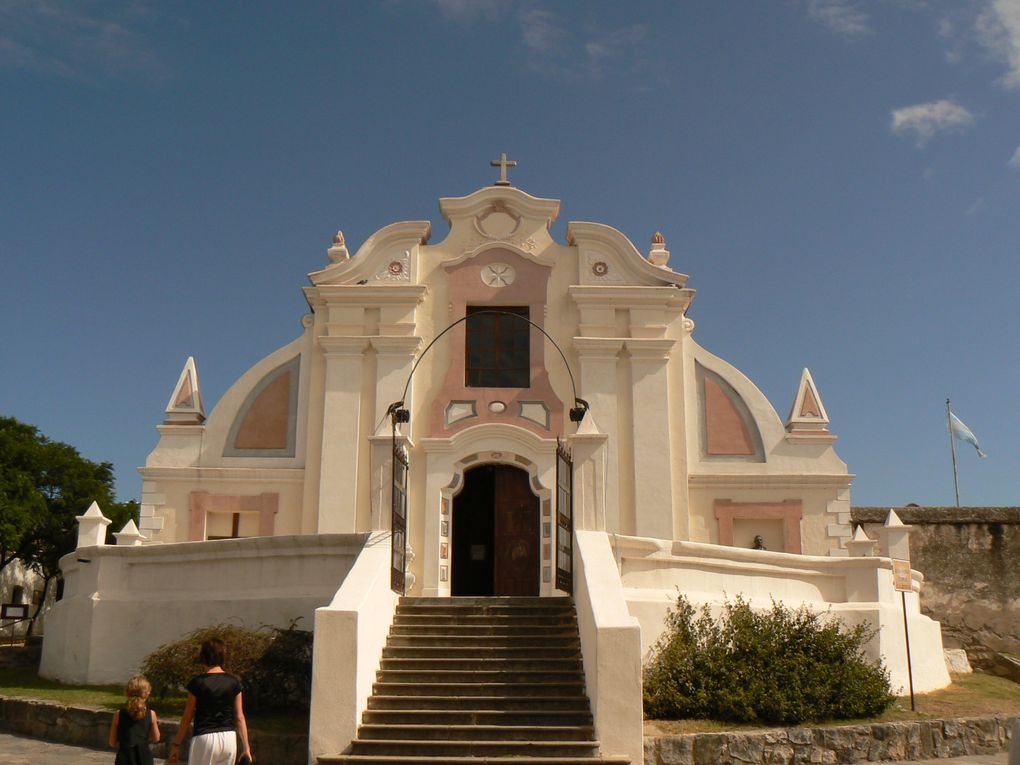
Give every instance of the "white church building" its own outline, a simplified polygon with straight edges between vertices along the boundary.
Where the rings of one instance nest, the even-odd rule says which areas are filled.
[[[393,222],[368,238],[352,257],[338,231],[324,267],[308,275],[303,333],[244,372],[207,415],[194,360],[185,363],[144,468],[141,519],[106,547],[100,507],[82,515],[79,549],[62,561],[65,595],[48,616],[41,672],[74,682],[117,682],[131,675],[149,651],[198,627],[229,621],[316,629],[309,759],[345,751],[362,721],[401,594],[426,598],[571,597],[576,614],[585,687],[602,756],[641,758],[641,667],[679,588],[696,605],[741,595],[755,604],[801,604],[877,628],[870,652],[885,661],[896,689],[908,688],[903,614],[907,614],[914,690],[921,692],[948,685],[939,625],[919,613],[920,572],[894,582],[894,559],[909,560],[908,529],[892,514],[877,541],[850,528],[850,472],[836,453],[827,411],[811,374],[804,368],[785,420],[748,377],[695,342],[691,307],[694,291],[657,232],[644,252],[619,230],[601,223],[570,221],[564,242],[549,233],[561,202],[532,196],[508,183],[505,154],[497,184],[438,203],[449,231],[434,237],[430,221]]]

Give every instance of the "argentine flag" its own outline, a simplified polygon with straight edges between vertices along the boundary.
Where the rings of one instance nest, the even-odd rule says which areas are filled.
[[[987,455],[981,451],[977,438],[967,426],[954,414],[950,413],[951,432],[954,437],[962,441],[973,445],[980,457],[984,459]]]

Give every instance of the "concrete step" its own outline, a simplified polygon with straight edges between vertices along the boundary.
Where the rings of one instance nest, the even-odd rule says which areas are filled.
[[[580,726],[589,728],[593,725],[591,713],[585,708],[577,711],[557,710],[426,709],[368,709],[363,716],[363,724],[386,725],[436,725],[459,726],[467,725],[490,726]]]
[[[534,711],[535,713],[564,712],[589,714],[589,705],[587,697],[575,690],[566,695],[498,695],[486,696],[482,695],[468,696],[459,694],[455,695],[391,695],[375,694],[368,699],[368,710],[392,710],[435,711],[462,710],[479,713],[488,712]]]
[[[537,725],[533,726],[470,724],[465,725],[447,724],[420,725],[412,724],[367,723],[359,727],[358,740],[401,741],[407,740],[424,741],[499,741],[515,742],[582,741],[591,742],[594,730],[592,726],[571,726]]]
[[[490,658],[499,659],[530,658],[540,659],[555,658],[581,658],[580,647],[572,640],[573,644],[563,646],[537,645],[520,645],[515,643],[504,647],[480,646],[469,644],[452,646],[446,645],[408,645],[386,646],[383,650],[383,658],[455,658],[478,659]]]
[[[492,740],[449,740],[445,741],[425,740],[368,740],[357,738],[351,745],[351,754],[400,755],[439,757],[486,757],[531,756],[535,757],[578,756],[598,756],[598,741],[514,741]]]
[[[510,623],[499,625],[475,624],[470,625],[437,623],[427,624],[413,624],[409,625],[394,623],[391,627],[390,635],[395,636],[408,635],[427,636],[431,635],[454,636],[501,636],[518,638],[523,637],[536,638],[543,641],[554,640],[561,637],[569,639],[578,637],[577,626],[537,624],[521,621],[515,621]]]
[[[496,596],[492,597],[409,597],[405,596],[401,598],[398,604],[398,608],[410,606],[467,607],[492,609],[497,608],[552,608],[573,609],[572,599],[566,596],[555,597]]]
[[[484,696],[530,696],[534,697],[555,696],[578,696],[585,697],[585,688],[583,680],[571,682],[533,682],[529,683],[499,682],[478,683],[474,682],[449,682],[445,683],[408,680],[402,682],[376,682],[373,686],[373,694],[393,696],[461,696],[465,697]]]
[[[390,634],[387,645],[391,647],[408,646],[482,647],[510,648],[523,644],[529,644],[546,641],[549,636],[527,635],[446,635],[424,634]],[[575,647],[579,649],[579,640],[576,633],[571,637],[558,637],[552,644],[559,647]]]
[[[506,614],[460,613],[446,614],[424,613],[398,613],[395,618],[393,624],[404,626],[404,625],[425,624],[429,625],[444,624],[471,626],[493,626],[514,625],[522,621],[530,623],[551,626],[563,626],[576,627],[576,620],[572,614],[555,612],[549,613],[530,611],[525,614]]]
[[[453,658],[437,657],[402,657],[398,658],[382,658],[381,671],[398,670],[446,671],[497,672],[501,673],[519,671],[548,672],[552,674],[566,672],[583,672],[583,667],[580,658],[498,658],[488,657],[480,658],[458,657]]]
[[[398,670],[382,669],[377,674],[377,682],[382,683],[411,683],[478,684],[505,683],[528,684],[537,682],[550,683],[567,683],[579,681],[583,682],[584,676],[582,669],[574,669],[551,672],[540,670],[487,671],[481,670],[462,671],[454,670]]]
[[[319,765],[543,765],[630,765],[630,760],[625,757],[600,757],[596,756],[584,757],[488,756],[482,759],[472,756],[461,757],[453,756],[385,756],[348,754],[318,757]]]

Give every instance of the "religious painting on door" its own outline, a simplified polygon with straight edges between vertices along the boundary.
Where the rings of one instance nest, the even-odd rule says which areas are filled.
[[[572,594],[573,554],[573,513],[572,498],[573,478],[571,454],[564,445],[558,443],[557,454],[557,508],[556,512],[557,522],[557,549],[556,588]]]
[[[393,449],[391,499],[391,590],[403,595],[405,590],[407,507],[407,492],[408,458],[405,448],[395,443]]]

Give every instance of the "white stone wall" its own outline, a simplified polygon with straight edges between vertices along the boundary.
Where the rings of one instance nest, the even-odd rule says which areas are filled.
[[[893,588],[891,560],[883,557],[837,557],[800,555],[631,537],[615,537],[611,539],[629,610],[641,623],[641,651],[646,660],[664,628],[665,616],[680,592],[696,607],[706,604],[716,612],[725,600],[741,596],[753,606],[769,608],[774,600],[794,608],[803,605],[816,612],[829,613],[851,625],[867,623],[877,632],[867,649],[871,658],[883,660],[890,673],[893,690],[906,693],[909,685],[903,624],[903,596]],[[921,614],[917,598],[924,577],[913,571],[913,591],[905,595],[914,688],[919,693],[943,688],[950,682],[943,655],[940,624]]]
[[[64,597],[50,611],[39,674],[63,682],[95,684],[124,682],[137,671],[145,657],[156,648],[201,627],[230,622],[256,628],[265,625],[286,628],[294,622],[299,629],[313,630],[314,609],[329,603],[347,575],[364,544],[366,534],[288,536],[159,545],[82,547],[60,560],[65,579]]]

